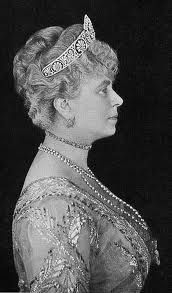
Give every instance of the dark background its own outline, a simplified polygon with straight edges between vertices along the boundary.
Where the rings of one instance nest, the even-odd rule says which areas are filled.
[[[161,258],[161,267],[152,266],[142,292],[171,292],[169,283],[171,266],[168,253],[171,248],[169,241],[172,235],[169,230],[170,216],[170,194],[167,188],[168,183],[167,120],[167,113],[169,82],[169,73],[170,9],[170,1],[105,1],[27,0],[16,0],[10,1],[0,0],[0,56],[1,60],[0,75],[0,87],[1,91],[0,114],[1,125],[0,140],[1,155],[0,184],[0,235],[1,239],[0,246],[0,291],[17,291],[17,276],[14,268],[12,250],[11,228],[13,211],[28,169],[37,151],[37,147],[44,137],[41,131],[33,126],[23,108],[23,103],[14,90],[12,72],[12,61],[17,51],[35,31],[48,26],[57,25],[65,27],[74,23],[82,23],[85,12],[91,18],[98,39],[108,42],[111,46],[117,50],[120,63],[120,69],[115,88],[124,100],[120,112],[116,135],[96,142],[90,152],[89,165],[101,181],[120,197],[137,208],[150,226],[154,235],[157,239]]]

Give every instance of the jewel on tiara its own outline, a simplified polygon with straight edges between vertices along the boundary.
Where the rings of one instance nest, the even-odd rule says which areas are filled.
[[[84,17],[84,21],[83,30],[81,33],[73,43],[57,58],[42,69],[42,72],[45,77],[49,77],[54,75],[59,72],[65,68],[82,55],[84,51],[88,48],[92,41],[95,40],[95,32],[92,24],[90,19],[86,14]]]

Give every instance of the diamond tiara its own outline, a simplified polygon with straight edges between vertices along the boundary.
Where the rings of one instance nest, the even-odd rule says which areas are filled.
[[[92,24],[90,19],[86,14],[84,17],[84,21],[83,30],[81,33],[73,43],[57,58],[42,69],[42,72],[45,77],[49,77],[52,76],[56,74],[65,68],[82,55],[83,53],[95,39],[95,32]]]

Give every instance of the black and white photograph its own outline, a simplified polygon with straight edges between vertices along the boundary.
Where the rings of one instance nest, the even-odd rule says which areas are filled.
[[[0,118],[1,122],[0,165],[0,292],[61,293],[165,293],[172,292],[170,284],[170,274],[172,270],[170,255],[172,234],[170,230],[172,201],[169,190],[168,115],[169,111],[170,25],[170,1],[138,1],[59,0],[0,0],[0,57],[1,62],[0,79],[1,97]]]

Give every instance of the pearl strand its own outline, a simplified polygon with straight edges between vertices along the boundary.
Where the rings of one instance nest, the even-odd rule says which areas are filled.
[[[88,168],[90,173],[92,173],[94,176],[95,181],[100,185],[98,186],[102,186],[100,187],[105,191],[111,196],[120,202],[123,202],[125,206],[126,206],[132,210],[140,219],[140,221],[144,223],[146,226],[146,223],[145,222],[139,214],[138,211],[131,206],[121,199],[119,198],[115,195],[106,187],[97,179],[91,170],[91,169]]]
[[[93,178],[104,191],[112,197],[114,198],[118,201],[122,203],[130,209],[136,214],[139,219],[138,221],[135,217],[123,209],[120,208],[115,206],[115,207],[119,209],[128,216],[134,220],[142,226],[142,227],[147,229],[145,221],[142,218],[137,211],[124,201],[116,196],[110,191],[109,191],[107,187],[105,187],[99,180],[95,177]],[[86,180],[87,179],[83,177],[83,179],[89,186],[94,192],[98,194],[98,196],[102,198],[102,195]],[[111,201],[106,199],[106,202],[112,206],[114,206],[114,205]],[[142,223],[139,222],[141,221]]]
[[[62,161],[72,168],[78,173],[82,176],[81,177],[85,182],[93,191],[96,194],[105,202],[118,209],[123,213],[124,213],[130,218],[131,218],[145,229],[147,230],[148,229],[146,224],[145,222],[139,214],[136,209],[132,208],[131,206],[121,199],[116,196],[106,187],[98,180],[88,166],[87,171],[84,169],[75,164],[73,161],[59,153],[59,152],[55,150],[45,146],[41,143],[38,149],[47,153],[53,155],[57,157]],[[109,195],[114,198],[125,206],[127,207],[135,213],[139,219],[139,220],[136,219],[134,215],[132,215],[123,209],[114,205],[111,201],[100,194],[88,181],[84,176],[84,175],[96,181],[99,186]]]

